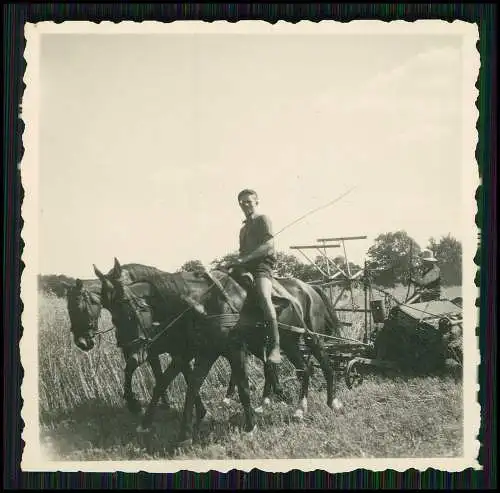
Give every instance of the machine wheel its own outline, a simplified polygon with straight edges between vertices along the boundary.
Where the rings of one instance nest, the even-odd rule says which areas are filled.
[[[346,384],[349,389],[360,386],[362,383],[364,378],[363,374],[361,370],[362,364],[354,358],[353,360],[349,361],[346,367],[345,372],[345,380]]]

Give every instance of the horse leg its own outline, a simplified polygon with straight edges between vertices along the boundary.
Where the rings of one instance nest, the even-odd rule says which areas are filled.
[[[179,444],[182,446],[187,446],[192,444],[193,426],[193,408],[201,387],[214,362],[219,357],[215,355],[196,357],[194,368],[189,375],[186,395],[179,439]]]
[[[264,375],[265,381],[262,398],[262,404],[254,410],[256,413],[262,413],[264,407],[270,405],[271,401],[270,396],[273,389],[275,394],[281,397],[282,395],[282,389],[280,386],[278,377],[275,365],[269,364],[264,364]],[[230,401],[234,394],[237,386],[236,379],[232,370],[230,380],[226,395],[223,401],[224,404],[229,405]],[[258,354],[254,353],[258,357],[262,357]]]
[[[149,361],[156,383],[162,377],[162,373],[161,364],[159,359],[159,355],[149,355]],[[161,397],[166,407],[171,408],[170,404],[166,391]]]
[[[290,361],[295,366],[297,377],[301,383],[301,387],[299,404],[293,416],[293,419],[302,420],[308,409],[308,401],[307,401],[310,379],[312,372],[312,363],[307,364],[299,348],[295,345],[291,345],[286,349],[286,354]]]
[[[242,348],[238,348],[230,352],[230,361],[233,374],[238,385],[238,388],[240,401],[244,409],[245,419],[245,424],[244,429],[245,433],[253,433],[256,427],[253,412],[251,404],[248,373],[246,351]]]
[[[151,400],[143,419],[142,425],[139,426],[137,430],[141,432],[148,431],[152,424],[157,405],[161,397],[164,393],[166,389],[177,375],[182,371],[186,362],[178,358],[173,358],[166,370],[160,375],[156,382]]]
[[[197,425],[199,425],[201,421],[208,417],[208,412],[203,403],[201,397],[199,393],[196,394],[194,406],[195,404],[196,413]],[[192,377],[192,370],[190,366],[186,365],[182,371],[185,380],[188,385]]]
[[[269,372],[268,377],[271,382],[273,389],[274,389],[274,393],[278,399],[283,400],[284,398],[283,389],[281,386],[279,379],[278,369],[277,369],[276,365],[267,365],[269,366],[268,370]],[[283,344],[286,346],[286,343]]]
[[[225,397],[222,402],[226,405],[230,405],[231,400],[235,393],[236,389],[236,383],[235,378],[233,374],[233,372],[231,372],[231,374],[229,384],[226,393]]]
[[[254,412],[261,414],[266,407],[270,406],[271,402],[270,396],[273,388],[276,392],[276,387],[279,386],[279,382],[277,382],[277,375],[275,365],[264,361],[264,376],[265,380],[262,398],[261,405],[256,408]]]
[[[328,355],[318,342],[314,338],[305,338],[313,355],[317,360],[323,372],[327,385],[327,404],[330,409],[339,409],[343,406],[337,396],[337,381],[335,372],[330,362]]]
[[[127,406],[130,412],[134,414],[139,414],[141,411],[141,406],[139,401],[133,393],[132,388],[132,378],[135,371],[139,365],[137,360],[133,355],[126,359],[125,375],[124,388],[124,399],[126,400]]]

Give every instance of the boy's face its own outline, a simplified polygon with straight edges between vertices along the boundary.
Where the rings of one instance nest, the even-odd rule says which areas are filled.
[[[252,215],[256,210],[258,203],[257,197],[254,195],[242,195],[244,196],[240,197],[239,203],[242,210],[246,217],[248,217]]]

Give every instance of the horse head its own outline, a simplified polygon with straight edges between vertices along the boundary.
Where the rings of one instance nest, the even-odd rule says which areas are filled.
[[[94,264],[94,270],[101,283],[101,296],[102,306],[110,312],[113,324],[116,328],[116,333],[118,345],[123,346],[136,341],[141,338],[146,338],[154,323],[154,314],[153,309],[144,299],[154,295],[152,286],[145,282],[133,282],[125,275],[118,261],[115,258],[115,267],[107,274],[103,274]]]
[[[98,322],[102,306],[100,296],[97,289],[94,286],[92,291],[86,288],[82,280],[77,279],[74,285],[65,283],[66,291],[67,304],[70,321],[70,330],[73,335],[74,342],[77,347],[83,351],[88,351],[94,348],[94,338],[98,331]]]

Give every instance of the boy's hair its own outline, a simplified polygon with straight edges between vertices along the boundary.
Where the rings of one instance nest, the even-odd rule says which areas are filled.
[[[238,195],[238,201],[240,201],[241,197],[245,196],[246,195],[251,195],[256,197],[257,200],[258,198],[257,192],[251,189],[245,189],[241,191],[240,191]]]

